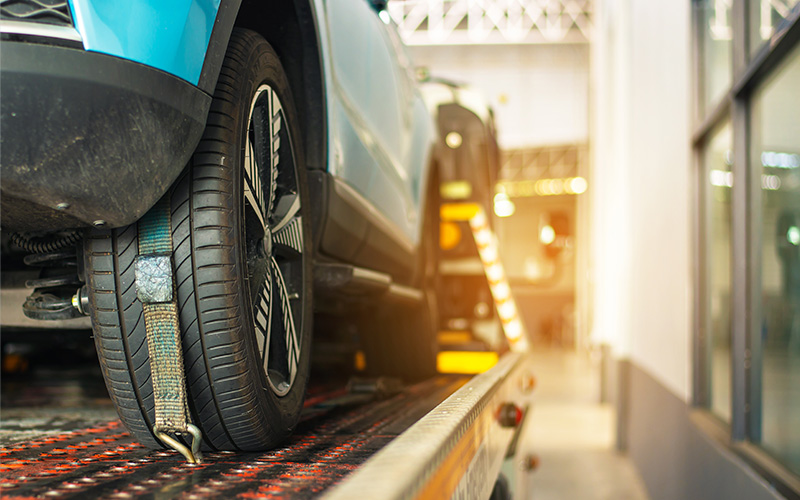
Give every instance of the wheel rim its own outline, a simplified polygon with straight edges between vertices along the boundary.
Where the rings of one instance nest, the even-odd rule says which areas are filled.
[[[299,368],[302,352],[304,293],[304,252],[300,194],[296,162],[284,111],[278,96],[269,85],[260,85],[251,103],[243,155],[244,219],[247,277],[252,308],[252,318],[261,365],[271,390],[280,397],[288,394],[294,384]]]

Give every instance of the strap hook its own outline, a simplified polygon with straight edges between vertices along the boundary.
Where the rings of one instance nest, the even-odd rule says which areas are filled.
[[[193,437],[190,449],[176,439],[164,432],[158,430],[154,430],[154,435],[166,445],[182,454],[186,458],[189,463],[198,464],[202,461],[202,456],[199,449],[202,437],[200,429],[190,422],[187,426],[187,430]]]

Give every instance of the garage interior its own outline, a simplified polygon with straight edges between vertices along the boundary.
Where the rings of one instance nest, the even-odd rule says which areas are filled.
[[[511,497],[542,499],[800,499],[800,102],[800,0],[389,0],[380,16],[394,25],[421,74],[469,86],[483,95],[493,111],[500,155],[491,216],[501,259],[530,345],[526,354],[536,381],[515,452],[501,467]],[[104,388],[87,321],[66,323],[46,330],[16,313],[23,296],[2,290],[2,385],[0,407],[0,490],[11,499],[29,496],[60,498],[91,490],[91,496],[168,498],[179,497],[307,498],[325,496],[376,452],[465,384],[472,374],[416,385],[402,393],[381,387],[353,393],[349,371],[329,354],[338,348],[321,341],[315,348],[312,382],[300,431],[287,446],[265,454],[211,454],[210,464],[195,470],[171,454],[153,456],[124,433]],[[62,442],[108,440],[90,461],[58,462]]]

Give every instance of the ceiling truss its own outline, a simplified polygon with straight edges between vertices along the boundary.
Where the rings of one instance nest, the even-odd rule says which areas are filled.
[[[591,38],[592,27],[591,16],[592,0],[390,0],[387,9],[401,36],[408,45],[518,44],[567,43],[587,43]]]

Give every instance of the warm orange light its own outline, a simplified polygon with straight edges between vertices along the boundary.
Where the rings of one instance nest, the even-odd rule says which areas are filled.
[[[455,248],[461,240],[462,236],[462,232],[460,228],[456,223],[450,222],[442,222],[440,225],[440,248],[444,250],[449,250]]]
[[[502,266],[498,263],[494,263],[486,267],[485,271],[488,279],[490,283],[495,283],[500,281],[504,279],[504,270]]]
[[[523,332],[522,325],[519,319],[514,319],[504,325],[504,330],[507,337],[512,343],[519,341],[523,338]]]
[[[358,350],[355,354],[354,364],[357,371],[364,371],[366,368],[366,360],[364,352]]]
[[[554,242],[556,235],[553,227],[549,225],[545,225],[540,232],[539,239],[544,245],[548,245]]]
[[[511,293],[510,288],[506,281],[502,281],[493,286],[492,289],[493,294],[498,302],[502,302],[507,300],[511,297]]]
[[[506,193],[500,192],[495,195],[493,200],[494,202],[494,210],[495,214],[499,217],[509,217],[515,213],[515,204]]]
[[[515,303],[497,251],[498,245],[497,238],[488,227],[485,212],[481,208],[469,222],[482,264],[484,268],[503,328],[504,332],[512,350],[524,352],[528,349],[528,345]]]
[[[440,217],[442,221],[467,221],[473,218],[477,213],[481,211],[481,206],[476,203],[445,203],[441,205],[440,212]]]
[[[499,193],[503,193],[512,198],[561,195],[579,195],[585,192],[588,188],[588,181],[582,177],[569,177],[567,178],[562,178],[513,181],[508,180],[498,182],[496,188]]]
[[[461,374],[475,374],[482,373],[491,368],[497,363],[499,358],[497,352],[475,351],[440,351],[437,357],[437,368],[440,373]]]
[[[438,340],[439,344],[460,344],[467,343],[472,341],[472,336],[470,332],[466,331],[440,331],[438,334]]]

